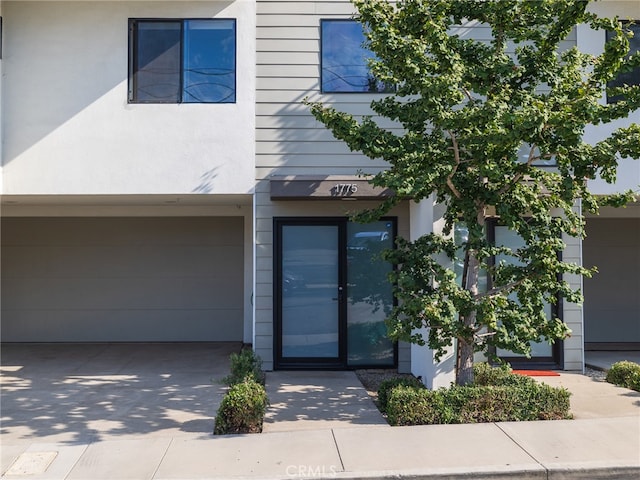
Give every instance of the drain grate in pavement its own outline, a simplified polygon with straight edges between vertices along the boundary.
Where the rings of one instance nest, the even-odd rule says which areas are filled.
[[[56,457],[58,453],[57,451],[50,451],[48,452],[26,452],[20,455],[9,469],[5,472],[5,476],[15,475],[16,476],[35,475],[44,473]]]

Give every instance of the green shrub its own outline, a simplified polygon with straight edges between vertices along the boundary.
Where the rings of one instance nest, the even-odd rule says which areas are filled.
[[[485,362],[474,364],[474,385],[481,386],[527,386],[531,384],[536,383],[535,380],[529,377],[512,373],[512,368],[508,365],[492,366]]]
[[[640,392],[640,371],[638,371],[633,374],[629,380],[628,384],[628,388],[632,389],[636,391]]]
[[[415,386],[406,386],[400,385],[390,390],[386,408],[387,417],[390,425],[419,425],[445,423],[469,423],[563,419],[571,418],[569,398],[570,394],[568,390],[538,383],[533,379],[507,372],[502,367],[496,372],[487,371],[485,367],[480,367],[481,373],[476,379],[483,383],[494,383],[498,385],[478,385],[460,386],[454,385],[447,389],[432,391]]]
[[[378,389],[378,407],[381,412],[385,413],[386,411],[391,392],[398,386],[406,386],[418,388],[425,388],[421,381],[415,377],[408,376],[406,377],[395,377],[382,381]]]
[[[230,356],[230,374],[222,379],[222,383],[226,384],[230,386],[243,382],[246,378],[250,378],[263,385],[265,384],[265,375],[262,369],[262,362],[259,356],[253,350],[246,348],[239,353],[232,353]]]
[[[387,417],[390,424],[395,426],[404,425],[424,425],[431,424],[450,423],[451,410],[446,403],[441,390],[432,391],[427,389],[414,386],[404,385],[397,385],[395,388],[391,389],[387,404]]]
[[[530,404],[538,420],[556,420],[573,418],[570,412],[570,398],[571,394],[567,389],[558,387],[553,387],[546,384],[536,384],[537,388],[533,390],[530,400]]]
[[[640,364],[629,361],[621,361],[613,364],[611,368],[607,373],[606,377],[606,381],[613,384],[638,391],[640,391]]]
[[[495,386],[452,386],[446,393],[446,400],[454,412],[451,419],[451,423],[476,423],[517,420],[520,414],[518,407],[520,399],[513,387]]]
[[[263,421],[268,401],[264,386],[251,378],[246,378],[243,382],[232,385],[222,400],[216,416],[214,434],[260,433],[262,430]]]

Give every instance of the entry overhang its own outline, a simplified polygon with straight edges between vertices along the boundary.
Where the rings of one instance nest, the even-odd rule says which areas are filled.
[[[270,200],[372,200],[381,199],[394,195],[394,191],[390,189],[371,185],[368,180],[357,176],[318,176],[297,175],[293,176],[272,176],[270,180]]]

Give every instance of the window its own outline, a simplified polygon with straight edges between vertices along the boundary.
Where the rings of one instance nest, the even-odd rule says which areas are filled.
[[[236,99],[235,73],[236,69],[236,25],[234,19],[148,20],[130,19],[129,102],[134,103],[234,103]]]
[[[393,88],[378,80],[371,74],[368,64],[368,60],[376,56],[363,46],[365,39],[361,24],[351,20],[321,20],[321,88],[323,92],[367,92],[371,93],[390,92]]]
[[[619,74],[616,79],[611,81],[607,84],[607,88],[618,87],[625,85],[640,85],[640,67],[635,67],[632,71]],[[623,28],[633,31],[634,36],[628,40],[630,45],[629,56],[640,51],[640,23],[623,22]],[[619,96],[611,96],[607,98],[607,103],[614,103],[622,98]],[[612,32],[607,32],[607,41],[609,41],[612,35]]]
[[[492,347],[495,354],[515,367],[536,364],[546,367],[559,368],[561,364],[562,341],[557,341],[552,345],[544,341],[537,342],[531,341],[531,359],[504,349]],[[488,219],[485,227],[487,238],[491,244],[509,248],[513,252],[524,246],[524,240],[517,233],[500,224],[499,219]],[[459,247],[456,257],[454,267],[458,285],[462,285],[462,278],[464,274],[464,253],[461,247],[463,243],[468,241],[469,237],[468,229],[464,223],[457,222],[454,229],[454,240]],[[513,255],[502,253],[491,258],[488,263],[495,265],[502,262],[514,265],[522,265],[521,261]],[[481,269],[479,273],[479,292],[486,292],[492,288],[492,279],[490,273],[485,269]],[[553,304],[546,302],[544,308],[547,318],[561,317],[560,298]],[[516,295],[512,294],[508,297],[512,300],[517,300]]]

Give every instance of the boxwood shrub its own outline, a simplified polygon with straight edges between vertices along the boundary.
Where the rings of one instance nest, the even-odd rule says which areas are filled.
[[[251,378],[246,378],[243,382],[237,383],[231,386],[223,398],[217,412],[214,430],[214,434],[260,433],[262,430],[263,420],[268,402],[267,396],[264,386]]]
[[[638,391],[640,391],[640,364],[629,361],[621,361],[613,364],[606,376],[606,381],[613,384]]]
[[[381,382],[377,392],[378,409],[385,414],[390,393],[396,388],[400,386],[406,386],[418,388],[425,388],[421,381],[415,377],[409,376],[405,377],[396,377],[387,379]]]
[[[232,353],[229,358],[230,360],[230,374],[222,379],[222,383],[231,386],[235,384],[243,382],[246,378],[250,378],[263,385],[265,384],[265,375],[262,369],[262,360],[251,348],[244,348],[238,353]]]
[[[467,386],[454,386],[433,391],[411,385],[399,385],[389,391],[386,407],[386,413],[390,425],[419,425],[449,423],[469,423],[563,419],[571,418],[569,400],[570,394],[565,388],[558,388],[536,382],[533,378],[512,374],[508,368],[501,367],[488,371],[494,367],[479,365],[477,369],[478,375],[475,384]]]

